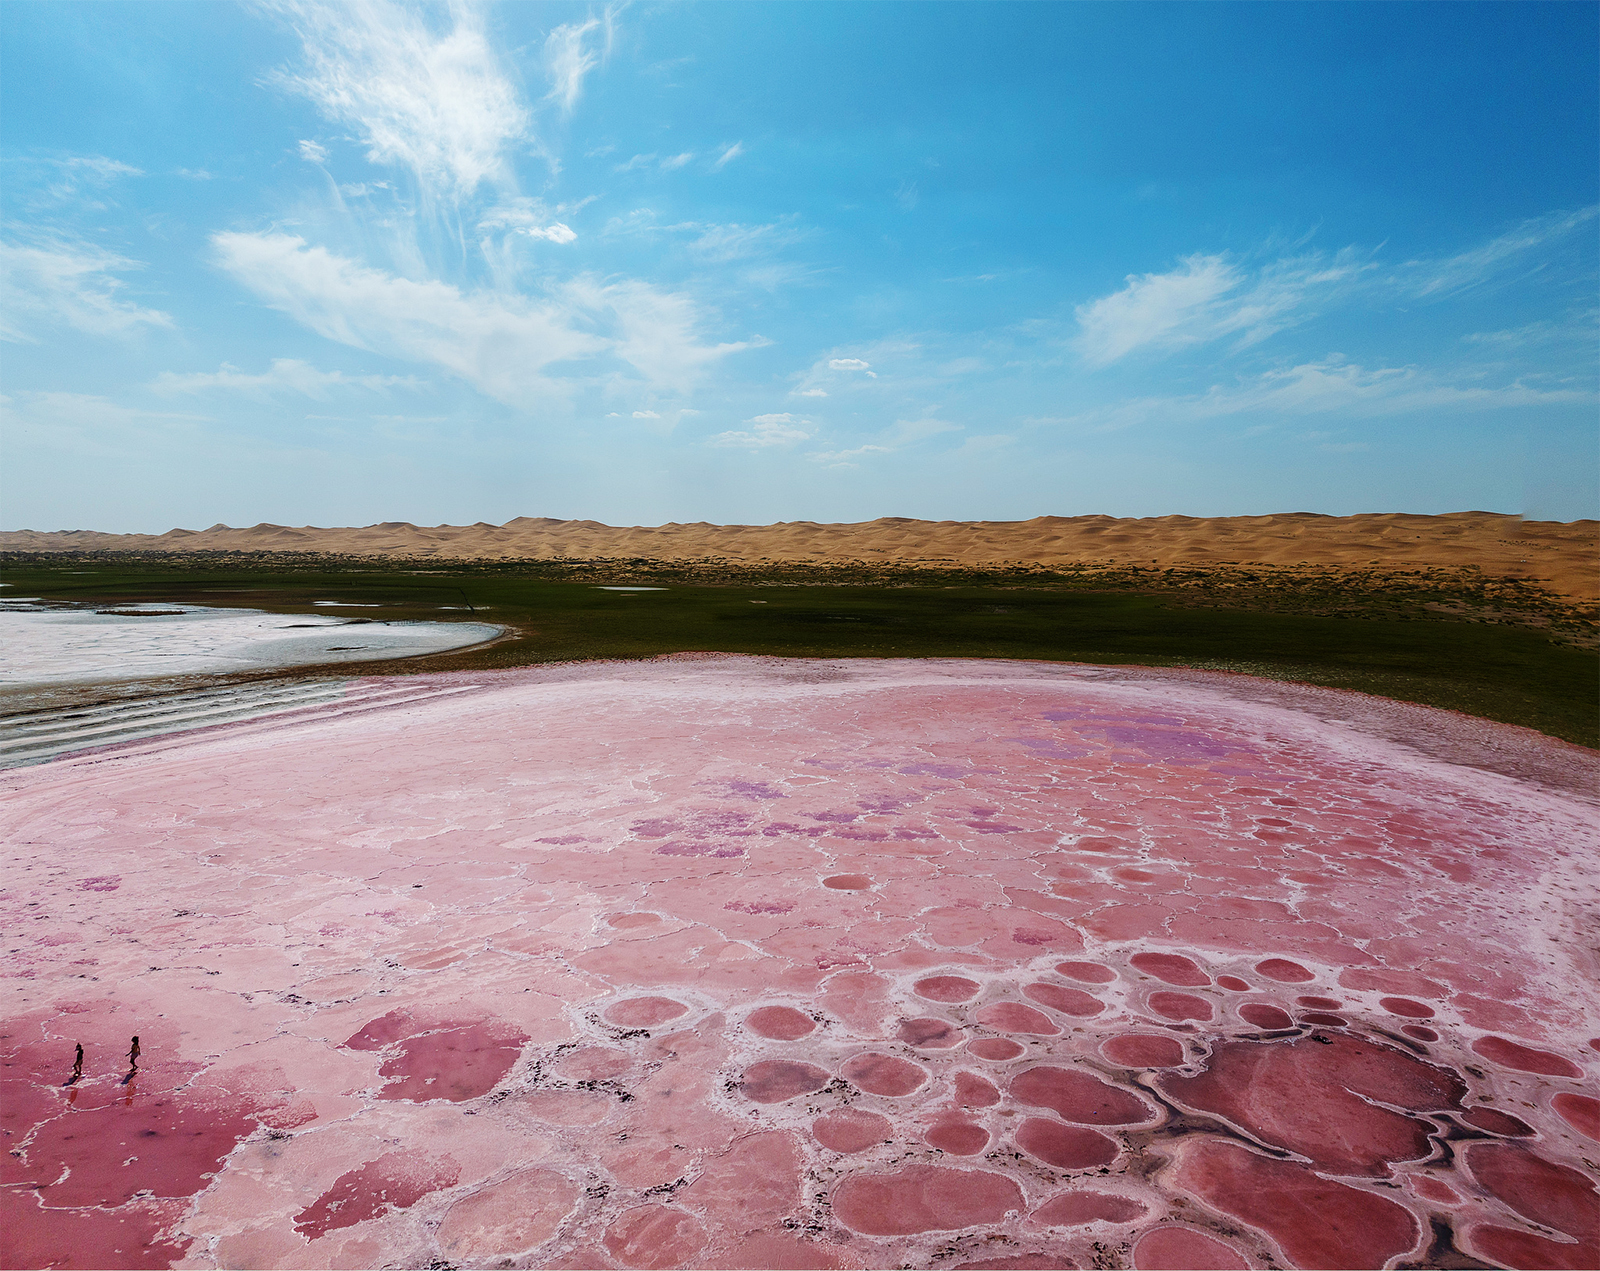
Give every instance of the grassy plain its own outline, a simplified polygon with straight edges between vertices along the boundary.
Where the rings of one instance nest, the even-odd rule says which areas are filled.
[[[361,666],[366,674],[485,669],[587,659],[638,658],[692,650],[797,657],[967,657],[1200,667],[1362,691],[1526,726],[1589,747],[1600,745],[1600,657],[1593,648],[1593,618],[1535,587],[1461,571],[1206,569],[969,570],[854,567],[731,566],[714,560],[673,565],[643,561],[422,561],[289,555],[10,554],[3,559],[8,595],[82,604],[182,602],[377,619],[485,619],[514,629],[507,639],[457,653]],[[331,610],[317,600],[376,604],[381,608]],[[662,590],[604,590],[629,585]]]

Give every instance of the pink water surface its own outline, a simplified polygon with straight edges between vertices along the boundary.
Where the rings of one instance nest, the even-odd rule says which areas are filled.
[[[6,774],[7,986],[3,1089],[5,1266],[1076,1267],[1595,1266],[1599,1015],[1592,959],[1597,804],[1583,793],[1512,774],[1550,768],[1543,741],[1475,724],[1474,754],[1512,755],[1499,769],[1439,757],[1454,717],[1407,707],[1416,742],[1331,718],[1333,694],[1267,701],[1244,680],[1024,664],[706,659],[526,670],[480,679],[471,690],[367,713],[218,729]],[[67,1088],[75,1042],[86,1048],[84,1080]],[[131,1035],[142,1039],[138,1072],[124,1083]]]

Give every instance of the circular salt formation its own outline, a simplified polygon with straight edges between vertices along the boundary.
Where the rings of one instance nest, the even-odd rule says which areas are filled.
[[[996,1031],[1030,1035],[1055,1036],[1061,1031],[1049,1018],[1039,1011],[1019,1003],[1011,1002],[999,1002],[983,1008],[976,1014],[977,1023]]]
[[[1173,1067],[1182,1065],[1185,1060],[1184,1048],[1176,1038],[1150,1034],[1136,1034],[1112,1038],[1101,1044],[1101,1052],[1108,1059],[1120,1065],[1133,1068]]]
[[[989,1061],[1002,1062],[1016,1058],[1024,1053],[1025,1047],[1013,1040],[1002,1038],[981,1038],[970,1043],[967,1049],[970,1054]]]
[[[858,1109],[845,1108],[819,1118],[812,1123],[812,1133],[822,1145],[834,1151],[851,1154],[890,1140],[893,1136],[893,1126],[887,1118],[879,1114]]]
[[[890,1097],[903,1097],[916,1091],[930,1079],[928,1071],[915,1063],[893,1056],[870,1052],[853,1057],[843,1065],[841,1072],[843,1076],[865,1092]]]
[[[1282,1030],[1292,1028],[1294,1021],[1289,1014],[1278,1007],[1259,1003],[1253,1003],[1239,1006],[1238,1015],[1247,1022],[1265,1030]]]
[[[1128,1090],[1112,1085],[1087,1071],[1053,1066],[1040,1066],[1021,1071],[1011,1079],[1009,1094],[1020,1103],[1050,1108],[1066,1121],[1103,1125],[1124,1125],[1143,1123],[1153,1118],[1156,1110],[1143,1099]]]
[[[931,1001],[950,1004],[968,1001],[977,995],[981,987],[977,982],[960,976],[935,976],[917,980],[912,989],[919,996]]]
[[[1030,1117],[1022,1121],[1016,1131],[1016,1143],[1025,1152],[1048,1165],[1067,1170],[1089,1169],[1107,1165],[1117,1157],[1118,1142],[1099,1132],[1079,1126],[1068,1126],[1047,1118]]]
[[[772,1040],[791,1041],[804,1037],[816,1030],[817,1024],[812,1018],[795,1008],[784,1006],[769,1006],[752,1011],[745,1019],[746,1026],[761,1036]]]
[[[1507,1137],[1530,1137],[1536,1133],[1531,1126],[1514,1116],[1499,1110],[1480,1105],[1469,1109],[1462,1116],[1463,1122],[1481,1130]]]
[[[1255,970],[1266,978],[1282,983],[1306,983],[1315,979],[1314,974],[1306,968],[1295,962],[1280,958],[1266,959],[1256,964]]]
[[[1110,983],[1116,979],[1116,974],[1112,969],[1095,963],[1076,961],[1068,961],[1056,964],[1055,969],[1058,973],[1083,983],[1098,984]]]
[[[973,1108],[991,1107],[999,1103],[1001,1098],[998,1088],[988,1080],[974,1073],[962,1071],[955,1074],[954,1085],[956,1102],[964,1107]]]
[[[1563,1091],[1552,1098],[1551,1105],[1554,1111],[1575,1130],[1593,1140],[1600,1142],[1600,1099]]]
[[[1033,983],[1024,987],[1023,993],[1034,1001],[1064,1014],[1081,1017],[1088,1017],[1101,1013],[1105,1008],[1105,1004],[1086,992],[1062,986],[1045,983]]]
[[[1140,1238],[1133,1250],[1133,1263],[1137,1271],[1249,1271],[1250,1265],[1239,1252],[1215,1237],[1192,1228],[1175,1224],[1156,1228]]]
[[[891,1236],[963,1229],[997,1221],[1025,1206],[1021,1188],[1010,1178],[994,1172],[912,1164],[892,1174],[850,1175],[833,1191],[832,1212],[844,1225],[864,1235]]]
[[[1130,958],[1130,964],[1136,969],[1170,984],[1191,987],[1209,985],[1212,979],[1195,961],[1181,955],[1162,953],[1139,953]]]
[[[974,1155],[983,1151],[989,1144],[990,1136],[987,1130],[977,1123],[957,1118],[945,1118],[930,1128],[924,1137],[930,1146],[952,1155]]]
[[[1383,997],[1378,1004],[1388,1013],[1399,1016],[1417,1019],[1433,1018],[1435,1011],[1425,1004],[1411,999],[1396,997]]]
[[[920,1017],[902,1021],[897,1031],[898,1038],[914,1048],[943,1050],[959,1046],[965,1038],[964,1032],[947,1021],[930,1017]]]
[[[625,1000],[606,1008],[602,1015],[609,1022],[623,1028],[650,1028],[685,1015],[689,1009],[685,1004],[665,997],[648,996]]]
[[[1583,1070],[1566,1058],[1550,1052],[1525,1046],[1505,1038],[1490,1035],[1480,1038],[1472,1044],[1472,1050],[1504,1067],[1526,1072],[1577,1079],[1583,1076]]]
[[[778,1103],[800,1095],[821,1090],[832,1079],[825,1070],[810,1064],[780,1060],[756,1062],[744,1071],[740,1087],[747,1097],[758,1103]]]
[[[828,877],[823,879],[823,887],[839,890],[859,890],[870,889],[872,885],[871,879],[867,875],[857,874],[841,874]]]
[[[1193,995],[1168,991],[1158,991],[1151,994],[1147,1000],[1148,1008],[1156,1014],[1175,1021],[1192,1020],[1211,1020],[1214,1014],[1213,1006],[1208,1000]]]
[[[1218,986],[1233,992],[1245,992],[1250,990],[1252,986],[1246,981],[1236,976],[1230,975],[1220,975],[1215,979]]]

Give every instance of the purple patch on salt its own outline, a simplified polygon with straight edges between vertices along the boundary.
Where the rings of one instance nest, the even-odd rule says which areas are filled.
[[[787,794],[782,791],[773,789],[769,783],[738,780],[730,780],[727,784],[730,793],[738,797],[754,800],[765,800],[787,798]]]

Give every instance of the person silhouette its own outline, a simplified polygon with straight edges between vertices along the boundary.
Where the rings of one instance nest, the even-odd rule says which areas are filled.
[[[138,1061],[140,1054],[140,1045],[138,1035],[133,1035],[127,1057],[130,1063],[130,1069],[120,1083],[127,1086],[138,1072]]]
[[[84,1049],[81,1043],[76,1043],[76,1053],[71,1077],[63,1084],[70,1087],[74,1085],[81,1079],[84,1060]]]

